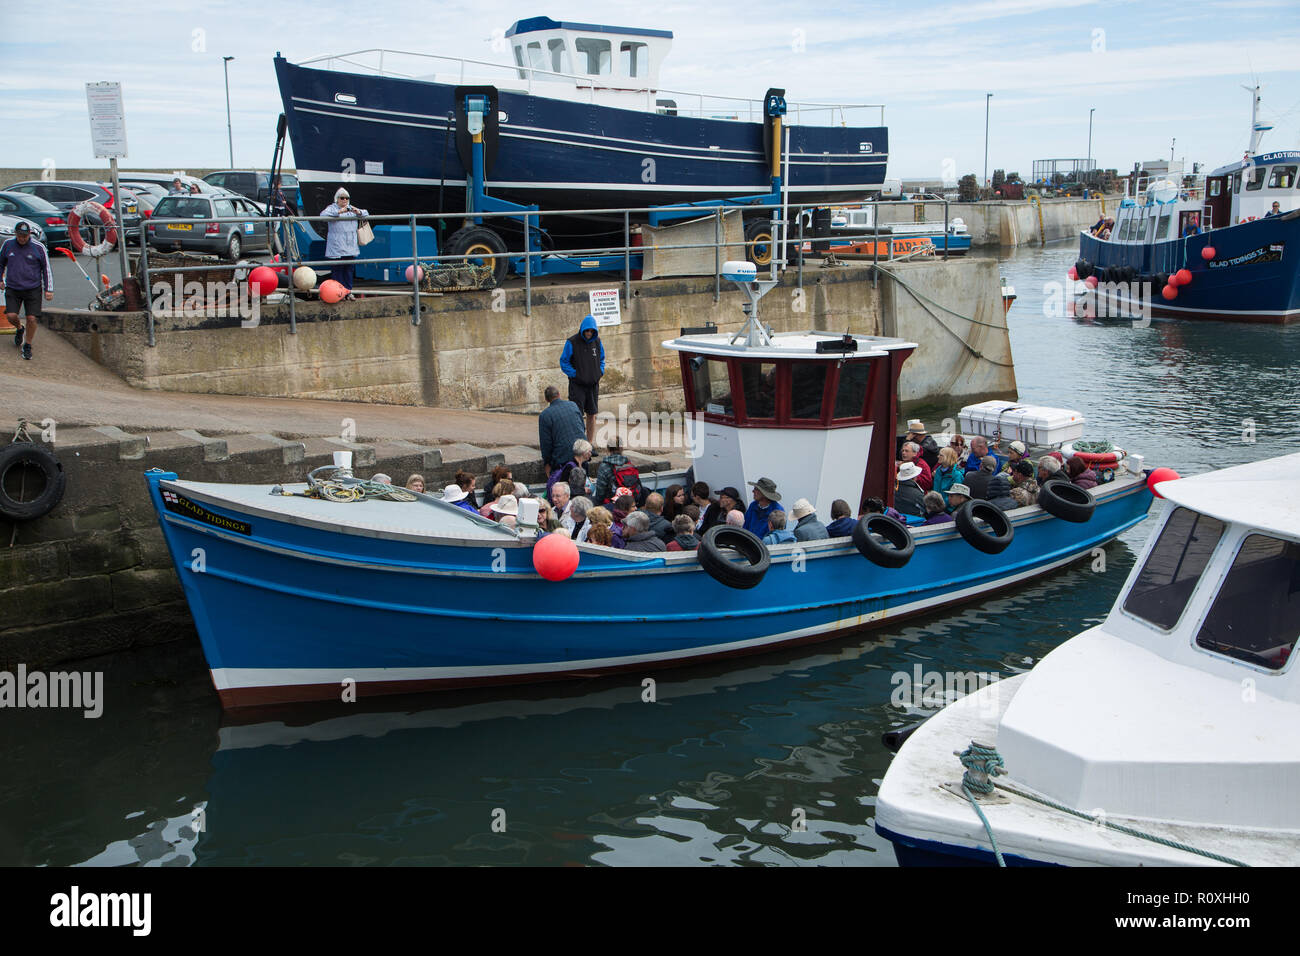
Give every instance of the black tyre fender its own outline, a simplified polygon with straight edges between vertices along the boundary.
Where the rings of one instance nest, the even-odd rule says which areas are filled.
[[[726,586],[738,589],[754,588],[763,578],[770,566],[770,556],[768,550],[759,538],[745,529],[718,525],[706,532],[699,546],[697,554],[700,564],[709,575]],[[731,561],[726,553],[729,549],[738,552],[749,562],[741,565]]]
[[[988,554],[999,554],[1012,542],[1014,535],[1014,529],[1010,520],[1002,510],[990,502],[982,500],[971,500],[960,507],[954,514],[954,521],[961,536],[976,549]],[[988,529],[979,527],[977,520],[985,522],[989,525]]]
[[[873,563],[885,568],[900,568],[907,564],[915,551],[915,543],[907,526],[896,519],[883,514],[875,514],[862,517],[854,528],[852,535],[853,543],[860,553]],[[887,543],[878,540],[875,535],[885,538]]]
[[[30,442],[15,442],[0,450],[0,515],[13,521],[26,521],[42,517],[54,508],[63,497],[66,484],[66,476],[60,462],[50,450],[41,445]],[[30,500],[22,501],[9,496],[10,484],[18,479],[9,477],[11,470],[20,466],[32,467],[41,472],[44,479],[44,488],[38,496]]]
[[[494,282],[498,285],[505,280],[509,266],[506,243],[496,231],[484,226],[469,226],[456,231],[449,236],[446,242],[446,254],[452,256],[483,257],[483,265],[492,264]],[[493,255],[496,257],[488,261],[487,255]],[[459,265],[456,261],[448,265]],[[465,262],[473,262],[472,257]]]
[[[1085,523],[1090,520],[1095,510],[1096,502],[1090,491],[1063,480],[1047,481],[1040,487],[1037,502],[1045,511],[1054,516],[1070,522]]]

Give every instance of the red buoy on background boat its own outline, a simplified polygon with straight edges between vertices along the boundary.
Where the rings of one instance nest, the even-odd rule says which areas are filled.
[[[1176,298],[1178,294],[1177,286],[1171,281],[1170,283],[1165,285],[1161,293],[1164,299],[1168,300],[1172,300]]]
[[[1156,485],[1162,482],[1176,480],[1181,477],[1174,469],[1166,467],[1162,467],[1152,470],[1147,479],[1147,483],[1148,487],[1157,498],[1163,498],[1163,495],[1157,490]]]
[[[1214,247],[1210,246],[1207,246],[1202,249],[1201,254],[1203,260],[1210,261],[1214,259],[1216,255],[1216,251]]]
[[[1176,274],[1177,283],[1181,286],[1189,284],[1192,280],[1192,274],[1189,269],[1184,268],[1178,270]]]
[[[1091,275],[1085,280],[1085,284],[1091,289],[1095,289],[1098,284],[1098,280],[1095,275]]]
[[[1072,265],[1067,272],[1067,276],[1072,280],[1077,280],[1078,276],[1077,269]]]
[[[533,549],[533,562],[535,570],[548,581],[560,581],[569,578],[577,568],[580,555],[577,547],[573,540],[563,533],[550,533],[538,540]]]

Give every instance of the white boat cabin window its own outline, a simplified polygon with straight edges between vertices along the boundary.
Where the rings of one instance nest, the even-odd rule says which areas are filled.
[[[1123,606],[1125,611],[1163,630],[1171,630],[1178,622],[1224,531],[1224,523],[1214,518],[1180,507],[1171,514],[1138,577],[1130,589]]]
[[[697,410],[705,413],[731,417],[734,413],[734,406],[731,395],[728,366],[724,360],[696,357],[692,362],[693,389]]]
[[[1250,176],[1245,188],[1249,191],[1260,190],[1264,185],[1267,167],[1257,166],[1250,171]]]
[[[1120,226],[1120,231],[1118,237],[1119,241],[1128,241],[1131,237],[1134,223],[1132,215],[1127,215],[1123,220]]]
[[[832,415],[832,419],[861,419],[864,415],[871,367],[872,363],[863,361],[841,363],[839,370],[839,375]]]
[[[1239,194],[1241,190],[1242,177],[1240,172],[1238,172],[1233,175],[1233,194]]]
[[[532,41],[527,44],[527,66],[535,70],[548,71],[548,66],[542,48],[540,41]],[[520,52],[518,47],[516,47],[516,53],[519,66],[524,66]]]
[[[1162,240],[1168,237],[1171,215],[1168,211],[1164,211],[1159,218],[1159,226],[1155,238],[1158,240]]]
[[[1300,634],[1300,544],[1257,533],[1246,536],[1197,635],[1196,642],[1199,647],[1272,670],[1280,670],[1285,666]]]
[[[623,75],[634,78],[647,76],[648,72],[648,44],[639,42],[623,42],[620,46],[620,59]]]
[[[612,71],[611,46],[610,41],[591,38],[575,38],[575,53],[579,66],[579,72],[588,75],[610,75]]]
[[[550,55],[551,70],[558,73],[572,73],[566,44],[563,38],[553,38],[548,41],[548,51]]]
[[[1145,241],[1147,236],[1149,219],[1145,215],[1140,219],[1139,233],[1137,237],[1138,242]]]
[[[745,412],[748,419],[764,419],[775,420],[777,413],[776,405],[777,387],[776,381],[777,367],[775,363],[741,362],[740,366],[742,389],[745,405]]]
[[[1273,167],[1268,183],[1268,189],[1290,189],[1296,182],[1297,165],[1287,165]]]
[[[820,420],[821,416],[826,380],[827,363],[823,361],[807,362],[809,361],[791,363],[791,419],[800,420]]]

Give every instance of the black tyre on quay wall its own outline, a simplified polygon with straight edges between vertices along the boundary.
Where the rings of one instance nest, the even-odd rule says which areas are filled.
[[[52,452],[43,446],[32,442],[22,441],[13,443],[0,450],[0,516],[15,521],[34,520],[50,512],[62,499],[66,484],[66,477],[61,464]]]

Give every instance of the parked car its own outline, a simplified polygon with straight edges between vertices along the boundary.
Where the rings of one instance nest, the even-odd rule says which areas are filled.
[[[43,229],[39,226],[22,217],[0,213],[0,243],[12,237],[15,229],[20,222],[27,221],[31,229],[31,236],[46,245],[46,238]]]
[[[246,251],[259,250],[270,251],[268,224],[257,220],[264,212],[256,204],[238,195],[221,193],[213,195],[166,196],[157,205],[147,227],[150,248],[165,251],[181,250],[223,255],[231,261],[238,261]],[[214,220],[249,216],[249,221],[218,222]],[[162,220],[184,220],[179,222]]]
[[[118,178],[123,189],[128,189],[137,197],[143,218],[148,219],[159,201],[167,195],[168,190],[159,184],[149,182],[127,181]]]
[[[270,173],[265,171],[245,170],[218,170],[203,177],[204,181],[214,186],[225,188],[260,203],[270,205]],[[290,173],[281,173],[281,185],[286,197],[295,208],[300,208],[299,181],[295,175]]]
[[[47,201],[67,213],[84,200],[94,200],[112,211],[115,201],[110,185],[87,181],[51,181],[39,180],[22,182],[6,187],[4,191],[36,196]],[[139,238],[138,226],[143,219],[136,197],[127,190],[123,190],[122,221],[127,233],[127,241],[131,242]],[[83,223],[81,228],[83,237],[90,243],[98,241],[98,224]]]
[[[65,217],[62,210],[47,201],[36,196],[22,193],[14,193],[0,192],[0,214],[24,218],[35,227],[42,229],[45,237],[42,241],[51,246],[60,245],[67,242],[68,234]]]

